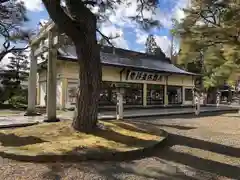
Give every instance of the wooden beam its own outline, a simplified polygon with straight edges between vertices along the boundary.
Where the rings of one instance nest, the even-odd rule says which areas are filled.
[[[44,53],[48,51],[48,47],[46,46],[42,47],[37,48],[34,52],[34,56],[36,57],[39,56]]]
[[[31,46],[38,44],[40,40],[41,41],[44,37],[45,39],[48,35],[48,32],[54,28],[56,27],[54,23],[55,22],[50,22],[50,23],[46,25],[47,26],[42,28],[44,29],[40,31],[37,36],[33,39],[32,40],[30,43]]]
[[[57,75],[56,69],[57,51],[55,47],[53,45],[54,31],[53,33],[51,29],[48,33],[48,44],[49,42],[48,49],[48,59],[47,64],[48,62],[47,75],[47,120],[44,121],[49,122],[54,122],[58,121],[57,117],[56,116],[56,97],[57,95],[56,90],[57,86],[56,73]]]

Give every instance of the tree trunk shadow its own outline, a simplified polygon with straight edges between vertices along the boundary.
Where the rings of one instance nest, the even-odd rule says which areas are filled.
[[[45,141],[40,138],[32,136],[28,136],[24,137],[17,136],[14,134],[8,134],[0,133],[0,142],[2,146],[9,146],[13,147],[22,146],[28,145],[41,143],[46,142],[48,141]]]
[[[217,153],[224,155],[233,156],[231,157],[239,158],[240,156],[240,149],[215,143],[205,141],[188,137],[179,135],[171,134],[169,134],[168,141],[165,148],[164,148],[160,150],[155,149],[154,155],[159,158],[169,161],[171,161],[182,164],[201,170],[213,173],[219,175],[224,176],[229,178],[238,179],[240,178],[240,168],[236,166],[219,162],[202,158],[203,157],[198,157],[187,153],[174,151],[174,150],[170,148],[175,145],[181,145],[189,147],[196,148]]]

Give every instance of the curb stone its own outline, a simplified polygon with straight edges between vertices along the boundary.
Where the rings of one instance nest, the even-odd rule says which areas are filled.
[[[70,162],[91,161],[122,161],[138,159],[151,155],[151,154],[155,148],[158,148],[165,147],[166,143],[168,139],[168,134],[166,131],[162,130],[164,138],[160,141],[159,142],[145,148],[130,151],[122,152],[108,152],[96,153],[76,154],[78,153],[72,154],[68,154],[60,155],[50,154],[33,156],[27,155],[18,155],[11,153],[2,151],[0,154],[1,157],[19,161],[28,162],[43,163],[64,162]]]
[[[210,113],[213,115],[218,115],[222,113],[235,113],[239,111],[236,109],[228,109],[226,110],[221,110],[209,111],[199,112],[201,113],[197,116],[193,113],[195,112],[182,112],[170,114],[157,113],[153,114],[148,114],[134,115],[124,116],[125,119],[129,119],[149,117],[168,117],[179,116],[183,116],[187,115],[195,117],[199,117],[208,115]],[[109,117],[103,117],[97,118],[100,120],[111,120],[117,118],[112,116],[111,116]]]
[[[12,124],[0,125],[0,129],[7,128],[13,128],[24,127],[31,126],[39,124],[39,122],[27,122],[29,123],[24,123]]]

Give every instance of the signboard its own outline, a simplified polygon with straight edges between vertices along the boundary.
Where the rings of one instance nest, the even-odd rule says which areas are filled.
[[[127,74],[126,80],[135,80],[150,81],[161,81],[163,80],[163,76],[161,74],[153,73],[146,72],[136,71],[128,71]]]
[[[128,88],[131,86],[127,83],[123,83],[118,82],[114,83],[111,83],[111,87],[116,88]]]

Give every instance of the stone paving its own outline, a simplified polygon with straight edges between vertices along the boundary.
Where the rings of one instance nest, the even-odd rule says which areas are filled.
[[[36,164],[32,163],[25,163],[4,159],[0,160],[0,179],[9,180],[98,180],[189,180],[217,180],[240,179],[240,118],[234,114],[226,114],[226,115],[207,117],[185,118],[164,119],[156,118],[146,118],[134,119],[131,121],[140,121],[144,123],[150,123],[155,124],[156,128],[164,129],[170,133],[169,142],[165,148],[161,148],[154,150],[150,156],[141,158],[142,159],[122,162],[97,162],[93,161],[89,162],[69,163]]]
[[[124,116],[127,117],[135,116],[142,117],[140,116],[158,115],[166,115],[183,114],[190,113],[194,114],[194,109],[192,108],[170,108],[168,109],[152,109],[134,110],[128,110],[124,112]],[[211,112],[227,110],[234,109],[231,107],[201,107],[200,112]],[[103,117],[106,116],[110,116],[115,117],[115,112],[105,112],[99,115]]]
[[[124,118],[130,118],[156,116],[178,115],[181,114],[194,114],[194,109],[192,108],[161,108],[157,109],[141,109],[125,110],[124,113]],[[7,125],[12,126],[14,126],[14,124],[19,125],[29,123],[43,122],[44,119],[46,119],[46,115],[44,114],[41,116],[24,116],[24,112],[18,112],[18,114],[1,114],[0,112],[0,129],[2,125],[2,127],[6,127]],[[226,111],[229,110],[237,110],[237,107],[232,107],[226,106],[216,107],[212,106],[210,107],[201,107],[201,113],[208,112]],[[100,112],[99,115],[99,119],[115,119],[116,117],[116,112],[114,111],[108,111],[104,112]],[[57,116],[58,114],[58,118],[63,119],[71,119],[73,116],[73,111],[58,111]]]
[[[43,122],[44,118],[44,116],[40,116],[30,117],[29,115],[29,117],[22,115],[24,114],[20,114],[18,115],[12,115],[4,116],[0,116],[0,128],[11,127],[15,127],[16,125],[16,127],[20,126],[36,124],[36,123]]]
[[[140,109],[124,110],[124,117],[126,118],[139,117],[158,116],[174,115],[185,114],[194,114],[194,109],[192,108],[157,108],[153,109]],[[208,112],[214,112],[232,110],[236,110],[239,108],[235,107],[222,106],[218,107],[211,106],[209,107],[201,107],[200,111],[201,113]],[[116,117],[116,112],[114,111],[108,111],[104,112],[100,112],[99,115],[99,119],[115,119]],[[73,116],[73,112],[69,111],[67,112],[63,112],[63,113],[59,115],[64,118],[68,118]]]

